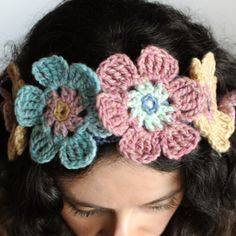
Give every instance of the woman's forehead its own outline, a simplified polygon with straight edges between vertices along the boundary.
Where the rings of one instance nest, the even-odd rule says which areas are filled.
[[[141,205],[159,198],[171,192],[179,189],[182,184],[180,171],[177,170],[172,172],[163,172],[149,168],[143,165],[138,165],[133,162],[129,162],[117,161],[109,164],[104,161],[97,166],[95,166],[91,172],[83,178],[71,180],[70,182],[62,181],[62,188],[65,195],[70,197],[77,198],[82,201],[90,202],[110,208],[114,207],[114,208],[126,205]]]

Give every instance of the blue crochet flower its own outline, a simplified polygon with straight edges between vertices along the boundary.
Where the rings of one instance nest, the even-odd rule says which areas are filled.
[[[17,122],[24,127],[33,127],[30,139],[30,148],[31,158],[38,163],[46,163],[52,160],[58,153],[62,164],[69,169],[76,169],[85,167],[91,163],[95,157],[97,149],[97,144],[94,137],[104,139],[112,135],[102,126],[98,118],[95,105],[96,103],[96,96],[100,90],[100,82],[95,72],[84,64],[80,63],[74,63],[69,66],[65,60],[60,56],[53,55],[53,56],[43,58],[33,64],[32,68],[32,72],[35,78],[45,89],[43,90],[31,85],[25,85],[18,91],[15,103],[15,111]]]

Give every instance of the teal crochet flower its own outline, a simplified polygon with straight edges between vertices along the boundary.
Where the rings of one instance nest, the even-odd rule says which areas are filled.
[[[128,106],[130,109],[132,116],[138,120],[140,126],[144,126],[147,130],[151,131],[155,131],[157,128],[163,130],[164,124],[172,122],[172,120],[170,112],[174,112],[174,108],[169,104],[168,99],[169,96],[167,91],[164,86],[160,83],[153,85],[149,80],[143,84],[137,85],[136,84],[135,88],[128,92]]]
[[[15,111],[17,122],[24,127],[33,127],[30,139],[30,148],[31,158],[38,163],[46,163],[52,160],[58,153],[62,164],[69,169],[75,169],[82,168],[90,164],[95,157],[97,149],[97,145],[94,137],[99,138],[105,138],[112,135],[103,126],[99,121],[96,111],[95,102],[96,104],[96,96],[100,90],[100,83],[96,73],[92,69],[81,63],[74,63],[69,66],[65,60],[60,56],[53,55],[53,56],[43,58],[33,64],[32,68],[32,72],[35,78],[46,90],[42,90],[32,85],[25,85],[18,91],[15,103]]]

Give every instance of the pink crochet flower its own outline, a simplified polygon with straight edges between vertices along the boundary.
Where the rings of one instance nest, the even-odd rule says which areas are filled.
[[[48,125],[52,127],[54,124],[54,134],[58,135],[62,135],[65,137],[67,136],[69,131],[74,132],[76,128],[77,125],[83,121],[82,117],[78,116],[84,109],[81,104],[80,97],[76,95],[76,91],[62,86],[61,93],[61,95],[58,95],[57,91],[53,90],[50,94],[50,97],[47,104],[48,105],[48,109],[45,114],[45,117],[47,121]]]
[[[100,119],[105,127],[112,133],[117,136],[121,136],[119,147],[121,154],[125,157],[134,161],[144,163],[148,163],[158,158],[162,152],[167,157],[171,159],[179,159],[179,158],[195,149],[200,139],[200,135],[198,131],[187,124],[191,122],[201,111],[205,100],[203,92],[197,82],[187,77],[178,77],[179,70],[178,61],[168,54],[165,50],[152,45],[150,45],[141,51],[141,55],[136,59],[136,66],[126,54],[117,53],[111,56],[100,64],[96,72],[101,80],[103,92],[97,96],[97,107]]]

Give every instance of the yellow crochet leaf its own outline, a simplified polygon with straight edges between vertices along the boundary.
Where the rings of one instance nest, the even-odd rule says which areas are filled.
[[[11,161],[15,160],[17,156],[17,154],[15,146],[15,134],[16,124],[14,124],[9,138],[8,141],[8,159]]]
[[[13,160],[14,160],[23,153],[27,145],[28,139],[27,129],[25,127],[17,126],[15,124],[11,132],[8,142],[8,159],[12,161]]]
[[[215,76],[216,64],[215,60],[214,55],[212,52],[208,52],[203,58],[201,62],[198,58],[193,58],[190,68],[190,77],[198,82],[202,87],[207,88],[210,90],[211,96],[210,94],[211,107],[214,112],[216,112],[217,108],[216,97],[216,91],[217,77]]]
[[[204,115],[200,115],[194,122],[195,127],[200,131],[201,136],[208,138],[208,142],[209,142],[213,149],[221,153],[221,152],[225,152],[229,149],[230,145],[229,138],[232,134],[234,131],[234,122],[231,118],[231,117],[224,113],[219,111],[218,110],[215,114],[214,120],[215,121],[210,123],[206,116]]]
[[[198,60],[197,58],[193,58],[190,69],[190,77],[198,82],[205,91],[207,95],[208,110],[198,116],[193,122],[195,127],[199,130],[201,135],[207,138],[209,142],[213,149],[219,152],[225,152],[229,149],[230,145],[229,138],[234,131],[234,120],[228,115],[218,110],[217,105],[216,90],[217,78],[215,75],[216,62],[213,53],[209,52],[203,57],[202,61]]]
[[[14,63],[10,63],[8,66],[7,71],[10,79],[12,83],[12,96],[14,100],[18,91],[25,83],[20,77],[20,72],[18,66]]]
[[[18,156],[22,155],[22,154],[24,151],[27,145],[28,137],[27,133],[27,129],[26,128],[19,125],[16,127],[15,134],[15,142],[16,152]]]
[[[18,125],[15,123],[12,128],[10,136],[8,142],[8,159],[11,160],[15,160],[17,156],[23,155],[22,154],[25,149],[27,145],[27,129]],[[15,99],[18,91],[25,83],[21,78],[19,69],[17,65],[17,64],[13,63],[13,62],[8,65],[7,69],[8,75],[12,83],[12,97],[14,101]]]

